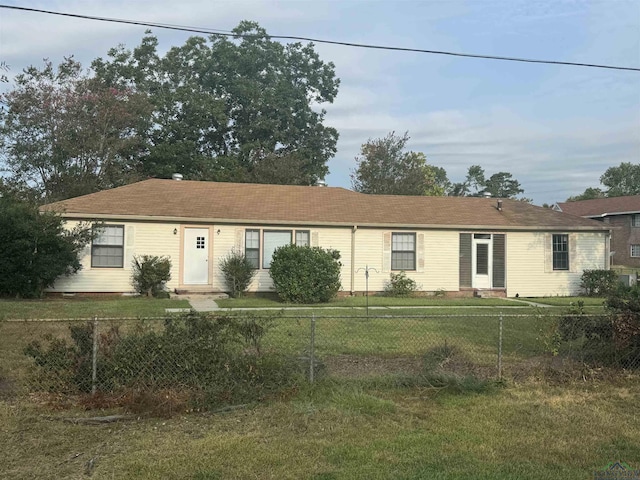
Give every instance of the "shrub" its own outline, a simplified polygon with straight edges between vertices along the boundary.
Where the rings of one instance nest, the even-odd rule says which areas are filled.
[[[182,316],[165,318],[164,329],[150,329],[140,328],[123,335],[116,326],[99,335],[96,384],[99,392],[120,394],[122,399],[136,397],[142,391],[154,398],[154,392],[181,392],[179,396],[188,396],[194,405],[209,406],[262,400],[281,390],[295,387],[300,378],[300,370],[297,360],[277,353],[261,351],[261,342],[271,323],[270,319],[227,317],[193,312]],[[24,353],[33,358],[37,367],[35,379],[43,390],[68,393],[89,393],[92,386],[92,323],[71,327],[71,342],[50,337],[44,339],[47,343],[33,342],[25,348]]]
[[[312,247],[292,245],[287,245],[278,248],[274,253],[271,263],[270,274],[274,282],[276,292],[282,301],[296,303],[316,303],[327,302],[334,298],[341,287],[340,276],[340,253],[336,250],[327,250],[317,247]]]
[[[20,201],[10,196],[0,196],[0,262],[0,295],[23,297],[40,297],[46,288],[52,286],[58,277],[75,273],[82,267],[78,255],[91,240],[92,232],[88,225],[80,224],[71,230],[64,229],[64,220],[58,215],[51,212],[40,213],[35,206]]]
[[[583,288],[587,296],[606,296],[612,293],[616,288],[618,281],[618,277],[616,272],[612,270],[597,270],[584,270],[584,271],[581,277],[581,288]]]
[[[220,260],[220,269],[222,270],[228,290],[229,295],[234,298],[242,297],[247,290],[256,273],[256,269],[252,265],[245,255],[233,249],[228,255]]]
[[[405,297],[410,296],[417,290],[418,286],[414,280],[408,277],[404,271],[397,273],[390,273],[390,279],[386,285],[384,290],[386,295],[396,297]]]
[[[171,262],[169,258],[162,256],[143,255],[134,257],[132,264],[132,283],[136,292],[142,295],[158,297],[162,295],[166,284],[171,278]]]
[[[640,286],[630,288],[619,285],[605,303],[607,315],[589,316],[585,315],[580,303],[561,318],[558,328],[561,340],[565,342],[571,342],[578,341],[583,358],[587,361],[621,366],[629,368],[640,368]]]

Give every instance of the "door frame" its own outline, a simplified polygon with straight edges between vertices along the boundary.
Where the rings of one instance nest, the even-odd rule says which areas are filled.
[[[192,286],[196,287],[201,286],[208,286],[212,285],[213,279],[213,243],[214,239],[213,232],[213,226],[203,225],[195,225],[192,224],[188,225],[179,225],[180,258],[179,262],[180,266],[180,275],[179,282],[180,286]],[[185,261],[186,257],[185,240],[186,229],[206,229],[207,231],[208,242],[207,253],[207,262],[208,266],[207,271],[207,282],[199,284],[185,284]]]
[[[471,261],[472,273],[471,277],[472,288],[481,289],[493,289],[493,234],[472,234],[472,263]],[[487,246],[487,274],[477,274],[477,246],[482,244]],[[476,238],[476,235],[490,235],[490,238]]]

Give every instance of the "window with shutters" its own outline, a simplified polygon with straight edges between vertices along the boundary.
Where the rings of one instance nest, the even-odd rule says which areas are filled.
[[[392,233],[391,264],[391,270],[416,270],[416,233]]]
[[[91,254],[91,268],[124,268],[124,225],[103,225],[94,227],[94,237],[92,241]]]
[[[552,252],[553,270],[569,270],[569,238],[568,234],[554,234],[552,237]]]

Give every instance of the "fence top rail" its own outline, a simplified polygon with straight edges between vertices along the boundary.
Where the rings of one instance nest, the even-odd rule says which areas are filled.
[[[452,319],[465,318],[469,319],[530,318],[558,318],[566,316],[574,316],[578,318],[601,318],[607,313],[594,314],[550,313],[551,312],[539,313],[516,314],[508,313],[478,314],[439,314],[417,315],[321,315],[314,314],[306,315],[293,315],[271,314],[258,315],[239,312],[232,317],[260,319],[276,319],[309,320],[313,317],[317,320],[329,319],[344,320],[361,320],[384,319],[404,320],[421,319]],[[112,321],[160,321],[170,318],[180,318],[180,315],[168,314],[163,316],[133,316],[123,317],[105,316],[50,318],[12,318],[0,319],[0,325],[2,322],[25,323],[50,322],[63,322]],[[203,312],[207,314],[214,314],[214,316],[228,316],[228,312]]]

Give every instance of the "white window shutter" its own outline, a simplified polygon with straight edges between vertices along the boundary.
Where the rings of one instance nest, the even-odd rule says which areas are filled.
[[[424,233],[417,233],[416,256],[416,266],[417,272],[425,272],[425,263],[424,240]]]
[[[383,232],[383,251],[382,268],[383,272],[390,272],[391,268],[391,232]]]
[[[317,231],[313,231],[311,234],[311,247],[318,247],[319,245],[319,232]]]
[[[244,229],[239,228],[235,228],[235,242],[234,247],[237,252],[242,252],[243,250]]]
[[[553,257],[552,234],[548,233],[544,234],[543,233],[544,251],[544,272],[553,272]]]
[[[125,226],[125,236],[124,259],[124,269],[130,269],[135,255],[135,226],[131,225]]]

